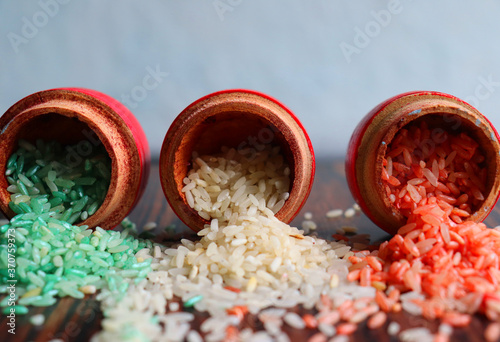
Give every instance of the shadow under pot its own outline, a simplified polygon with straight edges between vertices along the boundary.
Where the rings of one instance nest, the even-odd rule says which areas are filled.
[[[391,234],[396,234],[399,228],[404,225],[417,205],[423,205],[427,198],[434,197],[444,207],[453,208],[449,217],[457,223],[468,220],[480,222],[485,219],[498,200],[500,183],[498,175],[500,170],[500,150],[498,133],[490,122],[477,110],[465,102],[453,96],[443,93],[427,91],[417,91],[398,95],[383,102],[370,111],[357,126],[349,142],[346,160],[346,176],[349,187],[356,201],[368,217],[381,228]]]
[[[66,218],[75,224],[112,229],[124,219],[139,200],[146,186],[150,165],[150,152],[146,137],[138,121],[126,107],[114,99],[102,93],[90,89],[74,88],[61,88],[37,92],[22,99],[8,109],[0,119],[0,151],[0,208],[7,217],[11,218],[23,208],[22,199],[19,194],[14,196],[15,201],[20,198],[20,203],[12,201],[13,189],[18,188],[18,192],[29,191],[29,195],[46,194],[50,196],[60,209],[65,208]],[[21,154],[13,156],[17,151]],[[13,179],[14,172],[17,179]]]
[[[167,132],[162,147],[160,157],[160,178],[163,190],[170,205],[179,218],[189,227],[195,231],[199,231],[209,222],[209,218],[203,218],[189,205],[185,194],[182,190],[185,185],[183,181],[193,166],[193,153],[200,155],[219,155],[223,147],[234,148],[236,152],[250,159],[253,154],[257,155],[263,146],[278,146],[290,170],[290,183],[289,196],[282,207],[276,214],[277,219],[289,223],[296,216],[304,204],[311,190],[315,169],[314,153],[310,140],[303,126],[291,111],[276,100],[266,95],[253,91],[236,89],[221,91],[208,95],[192,103],[178,115]]]

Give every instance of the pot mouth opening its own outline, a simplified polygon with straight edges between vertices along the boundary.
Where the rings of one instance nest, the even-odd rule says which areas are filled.
[[[1,142],[3,154],[0,158],[0,196],[3,206],[7,206],[11,199],[10,194],[6,189],[10,184],[6,174],[8,170],[8,161],[11,155],[24,146],[18,142],[24,140],[39,150],[42,158],[55,151],[43,151],[39,148],[49,145],[43,143],[57,142],[61,149],[56,151],[59,158],[57,162],[52,162],[55,171],[84,169],[88,165],[99,166],[103,173],[102,179],[106,179],[106,187],[101,189],[104,196],[97,208],[92,209],[92,215],[82,215],[74,224],[84,224],[88,217],[92,217],[105,206],[110,193],[116,185],[111,180],[115,162],[110,142],[102,138],[104,134],[76,112],[67,109],[53,108],[41,108],[26,111],[15,116],[3,129]],[[15,215],[10,208],[1,208],[10,216]],[[49,187],[43,191],[53,192]],[[87,189],[92,192],[91,185]]]
[[[223,147],[234,148],[237,153],[249,160],[257,157],[260,151],[269,146],[280,146],[280,152],[283,156],[290,169],[290,197],[299,189],[294,189],[295,169],[295,158],[288,137],[278,129],[276,125],[264,117],[251,112],[230,110],[231,111],[222,111],[208,116],[191,126],[183,135],[175,152],[174,175],[177,191],[180,197],[186,202],[185,195],[182,191],[184,179],[192,167],[194,151],[200,156],[205,155],[221,155]],[[196,211],[192,209],[193,213],[197,215]]]
[[[499,166],[497,162],[498,142],[494,133],[488,133],[479,119],[472,120],[467,113],[459,110],[452,113],[446,113],[430,109],[419,111],[417,116],[406,115],[387,132],[380,147],[377,160],[376,178],[381,180],[378,185],[383,202],[397,214],[407,218],[418,202],[433,195],[452,205],[462,202],[461,195],[466,194],[469,199],[464,202],[470,206],[463,205],[458,207],[469,210],[471,214],[463,219],[482,219],[483,212],[478,212],[491,198]]]

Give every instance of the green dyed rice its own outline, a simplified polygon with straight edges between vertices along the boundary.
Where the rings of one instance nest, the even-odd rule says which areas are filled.
[[[108,249],[109,253],[118,253],[123,252],[129,248],[129,246],[125,245],[119,245]]]
[[[151,260],[138,262],[134,255],[143,248],[151,248],[152,242],[137,239],[125,232],[107,231],[97,227],[94,231],[87,226],[75,226],[74,223],[84,220],[94,214],[103,202],[109,186],[111,163],[103,147],[95,147],[95,155],[76,165],[66,165],[66,149],[57,142],[45,142],[38,140],[35,145],[25,141],[19,141],[19,148],[8,160],[6,173],[12,200],[9,205],[16,215],[8,223],[0,226],[0,287],[0,293],[7,293],[5,284],[12,279],[17,280],[16,292],[21,295],[30,291],[33,295],[16,298],[15,314],[24,314],[28,312],[26,305],[35,306],[49,306],[56,303],[57,297],[68,296],[81,299],[86,295],[79,289],[90,284],[99,290],[105,287],[122,294],[126,292],[129,285],[129,277],[138,280],[144,279],[151,270]],[[14,278],[9,277],[7,260],[8,232],[14,229],[16,249],[15,254],[16,270]],[[0,295],[0,304],[7,305],[8,297]],[[10,307],[5,307],[3,313],[10,313]]]
[[[14,311],[16,315],[23,315],[28,313],[28,309],[26,306],[20,305],[16,305],[12,306],[9,306],[4,308],[2,311],[3,314],[7,315],[13,311]]]
[[[184,303],[184,307],[188,308],[192,307],[197,303],[203,299],[203,295],[198,295],[189,299]]]
[[[66,148],[57,142],[49,142],[37,141],[36,146],[23,140],[19,142],[20,147],[9,159],[7,164],[13,184],[7,189],[14,195],[23,195],[15,197],[15,204],[19,207],[11,206],[11,209],[17,213],[34,211],[38,214],[43,213],[40,203],[25,203],[29,200],[37,199],[45,195],[52,195],[48,200],[52,205],[46,209],[57,208],[55,218],[72,223],[80,221],[82,213],[86,211],[86,217],[91,216],[102,203],[109,188],[111,161],[103,146],[95,146],[93,157],[80,162],[74,162],[73,154],[68,154],[68,150],[77,151],[78,145]],[[70,167],[64,165],[69,161],[73,161]],[[28,150],[24,147],[29,145],[34,147]],[[106,171],[108,175],[102,175]]]

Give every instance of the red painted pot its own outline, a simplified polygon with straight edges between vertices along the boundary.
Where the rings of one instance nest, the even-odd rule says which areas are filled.
[[[398,131],[407,124],[416,120],[430,120],[444,130],[465,131],[478,142],[486,158],[487,179],[485,199],[481,207],[467,219],[477,222],[482,222],[493,208],[499,198],[500,179],[497,175],[500,171],[500,149],[498,133],[490,122],[477,110],[465,102],[453,96],[443,93],[428,91],[417,91],[400,94],[387,100],[378,105],[363,118],[356,128],[350,140],[347,152],[346,163],[346,174],[348,185],[355,200],[370,219],[381,228],[394,235],[398,228],[406,223],[406,218],[391,203],[384,189],[381,176],[383,159],[388,146]]]
[[[96,213],[80,223],[80,225],[99,226],[105,229],[111,229],[118,225],[134,207],[145,190],[150,168],[150,152],[148,142],[140,124],[131,112],[121,103],[109,96],[94,90],[78,88],[60,88],[38,92],[24,98],[9,108],[0,119],[0,175],[0,209],[9,217],[15,215],[8,206],[10,195],[7,191],[8,182],[4,176],[8,158],[17,148],[17,141],[22,138],[32,142],[40,138],[46,140],[56,140],[64,144],[73,144],[85,139],[94,145],[103,144],[112,162],[111,181],[105,200]]]
[[[208,221],[200,217],[194,209],[190,208],[182,191],[183,181],[190,169],[193,150],[203,155],[219,153],[222,146],[241,148],[255,148],[255,144],[279,144],[291,169],[292,184],[289,197],[284,206],[275,216],[281,220],[288,223],[298,214],[310,193],[315,173],[315,160],[311,142],[303,126],[294,114],[280,102],[264,94],[248,90],[235,89],[216,92],[194,102],[181,112],[172,124],[165,137],[160,154],[160,177],[163,190],[170,205],[182,221],[193,230],[200,231]]]

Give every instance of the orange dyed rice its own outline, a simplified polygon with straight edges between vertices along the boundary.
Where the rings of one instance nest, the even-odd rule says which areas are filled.
[[[225,286],[224,289],[237,293],[240,293],[241,291],[240,289],[230,286]]]
[[[485,336],[486,341],[490,342],[497,341],[500,339],[500,323],[496,322],[494,323],[490,323],[486,329],[484,333],[484,338]]]
[[[489,229],[483,224],[468,221],[460,224],[454,223],[437,203],[436,198],[429,198],[426,210],[410,215],[409,224],[399,229],[404,233],[395,235],[392,239],[381,244],[380,249],[365,258],[349,258],[354,263],[353,268],[362,263],[363,267],[349,272],[348,279],[359,280],[362,286],[367,282],[361,281],[361,274],[367,273],[391,286],[399,292],[413,291],[425,294],[427,299],[419,304],[424,308],[433,307],[431,301],[438,300],[446,307],[445,299],[461,301],[464,308],[471,308],[467,301],[472,299],[471,294],[477,294],[481,299],[475,306],[473,312],[489,310],[500,313],[500,299],[495,293],[500,290],[500,274],[499,266],[500,258],[500,231]],[[446,313],[449,308],[443,310],[424,310],[423,315],[429,318],[442,317],[449,325],[460,326],[467,324],[471,317],[452,312]],[[397,302],[399,295],[388,296],[382,291],[377,291],[375,299],[381,310],[387,312],[392,310],[392,306]],[[368,261],[374,258],[383,265],[381,270],[377,263],[374,268]],[[433,221],[428,219],[428,212],[432,212]],[[413,230],[409,230],[404,227],[413,227]],[[493,305],[487,306],[488,301]]]
[[[385,183],[385,191],[390,201],[405,217],[409,217],[417,207],[426,205],[429,198],[433,197],[437,199],[438,204],[454,222],[460,223],[478,207],[484,199],[486,176],[486,170],[482,165],[485,159],[476,142],[465,133],[451,134],[441,131],[431,131],[423,120],[420,124],[410,124],[400,130],[388,147],[384,161],[381,178]]]
[[[433,342],[448,342],[450,339],[449,335],[443,334],[444,333],[439,333],[434,336]]]
[[[230,325],[226,327],[226,334],[224,340],[224,342],[235,342],[240,341],[239,335],[240,333],[237,327]]]
[[[229,315],[233,315],[237,317],[239,321],[242,321],[244,317],[248,312],[248,308],[245,306],[234,306],[234,307],[227,309],[226,310],[227,314]]]
[[[337,326],[337,333],[340,335],[350,335],[356,331],[357,329],[357,325],[352,323],[342,323]]]
[[[316,333],[308,339],[308,342],[325,342],[327,341],[327,337],[324,334],[320,333]]]
[[[482,165],[485,159],[476,142],[465,133],[454,135],[445,132],[436,140],[424,121],[417,125],[409,125],[397,134],[388,148],[383,164],[382,177],[387,195],[391,202],[407,218],[407,222],[392,239],[381,244],[379,249],[369,253],[357,253],[348,260],[353,264],[349,269],[348,280],[357,281],[363,286],[372,286],[376,288],[375,301],[382,311],[369,318],[368,327],[374,328],[384,324],[387,312],[399,311],[404,307],[420,313],[427,319],[440,319],[449,326],[461,327],[470,324],[472,314],[482,312],[491,320],[500,320],[500,231],[487,228],[484,224],[465,220],[481,205],[484,198],[486,170]],[[500,334],[500,324],[494,323],[485,332],[485,337],[496,340]],[[449,340],[447,334],[437,334],[435,340],[444,341]],[[400,294],[412,291],[416,296],[403,299]]]
[[[387,319],[387,315],[383,312],[379,312],[375,314],[368,320],[367,325],[369,329],[377,329],[384,325]]]
[[[306,314],[302,317],[303,319],[305,324],[308,329],[313,329],[317,327],[318,325],[317,319],[314,316],[310,314]]]

